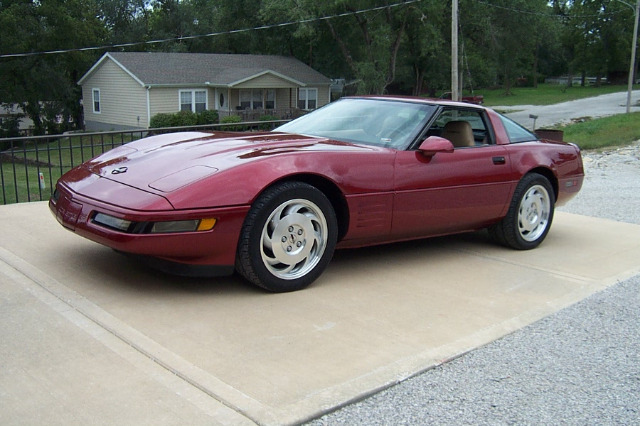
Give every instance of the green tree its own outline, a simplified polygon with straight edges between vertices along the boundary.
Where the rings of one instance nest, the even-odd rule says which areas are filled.
[[[610,82],[625,82],[629,66],[628,59],[631,44],[634,14],[628,5],[616,0],[557,0],[552,2],[555,11],[562,19],[561,39],[564,52],[563,62],[567,73],[571,76],[580,75],[584,86],[586,76],[596,76],[599,83],[600,77],[607,77]]]
[[[488,58],[494,58],[497,81],[501,83],[504,88],[506,94],[510,94],[513,86],[518,78],[528,75],[537,75],[537,54],[541,40],[545,37],[541,23],[549,19],[553,19],[546,0],[497,0],[485,6],[488,19],[483,21],[483,25],[487,25],[483,33],[484,56]],[[475,16],[483,16],[479,14]]]
[[[171,0],[157,0],[152,3],[153,8],[149,17],[149,30],[151,39],[177,39],[198,34],[197,28],[198,22],[196,11],[191,1]],[[185,40],[176,40],[151,46],[154,50],[178,52],[190,52],[190,42]]]
[[[100,21],[107,33],[106,37],[109,44],[116,44],[147,40],[149,32],[149,24],[150,6],[148,0],[96,0],[99,11]]]
[[[409,12],[407,7],[386,8],[368,13],[354,13],[363,10],[387,5],[393,2],[374,0],[335,0],[320,2],[313,0],[265,0],[260,13],[268,19],[283,18],[290,20],[302,20],[348,13],[348,16],[331,19],[326,19],[301,26],[295,33],[297,40],[303,43],[320,34],[328,32],[331,36],[333,49],[339,53],[351,76],[359,81],[359,92],[372,94],[385,92],[387,86],[395,80],[397,60],[402,40],[405,33]]]
[[[415,96],[427,91],[433,97],[437,89],[445,88],[451,81],[446,71],[450,66],[450,42],[445,35],[450,27],[450,6],[445,3],[434,1],[421,3],[409,9],[407,15],[407,22],[403,49],[400,53],[400,75],[404,75],[404,82],[400,80],[399,85],[404,85],[410,87],[411,91],[400,88],[400,92],[409,92]]]
[[[76,83],[82,74],[95,59],[95,53],[71,52],[64,54],[36,54],[32,56],[0,59],[0,100],[4,103],[18,104],[33,122],[35,134],[63,131],[82,123],[80,100],[81,95]],[[98,44],[103,41],[104,30],[97,17],[97,9],[92,0],[43,0],[39,2],[24,0],[10,0],[0,3],[0,52],[8,54],[70,49]]]

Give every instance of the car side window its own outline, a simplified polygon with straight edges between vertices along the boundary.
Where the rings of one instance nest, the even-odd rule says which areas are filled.
[[[504,116],[500,115],[501,120],[510,142],[513,143],[532,141],[537,140],[537,137],[532,133],[523,127],[519,124],[508,118]]]
[[[448,108],[441,112],[428,131],[427,136],[439,136],[447,139],[451,141],[455,148],[465,148],[485,146],[493,144],[493,138],[482,112],[478,110]]]

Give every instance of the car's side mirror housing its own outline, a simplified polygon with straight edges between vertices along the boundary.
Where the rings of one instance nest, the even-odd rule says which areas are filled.
[[[441,137],[435,136],[431,136],[426,138],[419,147],[418,151],[424,155],[424,156],[431,157],[438,153],[450,153],[454,152],[454,147],[452,143],[447,139]]]

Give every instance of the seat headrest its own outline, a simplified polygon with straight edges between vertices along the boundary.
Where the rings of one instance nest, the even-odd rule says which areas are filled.
[[[450,140],[455,147],[466,147],[475,146],[473,131],[469,122],[460,120],[461,121],[450,121],[445,124],[442,134],[442,137]]]

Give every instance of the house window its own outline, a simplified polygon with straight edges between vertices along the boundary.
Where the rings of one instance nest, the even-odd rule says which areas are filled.
[[[207,90],[179,90],[180,106],[180,111],[190,111],[198,113],[207,110]]]
[[[192,92],[181,91],[180,94],[180,111],[192,111]]]
[[[240,109],[262,109],[264,108],[273,109],[275,104],[275,90],[249,89],[240,90],[239,94],[240,98]],[[266,91],[266,97],[264,96]],[[269,105],[274,105],[270,107]]]
[[[254,89],[252,91],[252,108],[255,109],[262,109],[263,105],[262,90],[258,90]]]
[[[241,109],[250,109],[251,107],[251,91],[249,90],[240,90],[239,96],[240,100],[240,105]]]
[[[97,114],[101,113],[100,93],[100,89],[92,89],[92,96],[93,112]]]
[[[207,108],[207,95],[206,91],[195,91],[195,112],[201,112],[206,110]]]
[[[275,105],[276,93],[274,89],[270,89],[266,91],[265,104],[265,108],[268,109],[275,109],[276,107]]]
[[[300,88],[298,94],[298,108],[300,109],[307,110],[316,109],[317,105],[317,88]]]

